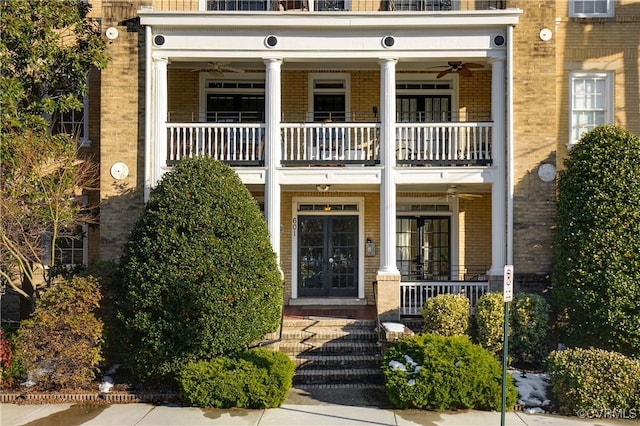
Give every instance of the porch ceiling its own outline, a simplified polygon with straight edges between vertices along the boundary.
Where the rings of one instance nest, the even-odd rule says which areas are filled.
[[[283,60],[282,71],[328,71],[332,70],[349,71],[361,71],[365,70],[376,71],[380,69],[377,58],[361,59],[333,59],[329,62],[324,60],[292,58]],[[177,58],[169,64],[169,69],[181,69],[194,70],[205,68],[209,62],[221,62],[248,72],[263,72],[265,67],[263,60],[235,60],[223,57],[215,58]],[[413,58],[399,58],[396,68],[396,72],[423,72],[437,74],[450,61],[460,61],[464,62],[470,58],[446,56],[444,55],[440,58],[419,59]],[[488,61],[478,58],[472,58],[473,62],[480,63],[488,70],[491,66]]]

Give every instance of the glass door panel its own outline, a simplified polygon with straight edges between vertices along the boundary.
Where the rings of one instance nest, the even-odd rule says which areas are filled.
[[[358,216],[299,216],[298,249],[298,294],[302,297],[356,297],[358,288]]]

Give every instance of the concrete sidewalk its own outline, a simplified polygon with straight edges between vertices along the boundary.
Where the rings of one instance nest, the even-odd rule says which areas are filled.
[[[310,405],[296,405],[286,404],[277,409],[257,410],[235,409],[227,410],[191,408],[172,406],[156,406],[149,404],[127,404],[109,405],[57,404],[33,405],[0,404],[0,425],[5,426],[72,426],[81,425],[104,426],[196,426],[213,425],[236,426],[281,426],[285,425],[306,426],[341,426],[345,425],[394,426],[424,425],[461,426],[469,425],[480,426],[500,426],[500,412],[467,411],[463,412],[434,412],[414,410],[400,410],[384,409],[370,406],[362,407],[323,403]],[[636,421],[603,419],[591,420],[551,415],[537,415],[513,412],[506,414],[506,426],[578,426],[582,425],[615,426],[628,426],[640,424]]]

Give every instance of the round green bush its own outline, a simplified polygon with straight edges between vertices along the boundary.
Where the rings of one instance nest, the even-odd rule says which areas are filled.
[[[593,346],[634,356],[640,354],[640,255],[640,137],[622,128],[613,126],[601,126],[585,134],[571,150],[558,179],[557,228],[554,246],[553,305],[564,342],[572,346],[588,347]]]
[[[224,356],[218,357],[208,361],[198,361],[186,363],[179,376],[180,395],[186,405],[203,407],[226,408],[236,407],[257,409],[278,407],[283,403],[291,386],[294,373],[295,365],[286,354],[259,348],[230,357]]]
[[[544,298],[540,295],[527,293],[516,293],[513,298],[510,309],[510,321],[511,333],[508,347],[510,355],[514,363],[526,363],[538,367],[542,365],[549,352],[549,315],[550,307]]]
[[[143,215],[135,226],[125,247],[121,262],[119,286],[114,293],[116,314],[123,331],[123,352],[126,356],[125,363],[140,380],[147,381],[174,377],[184,362],[239,352],[278,327],[283,297],[283,286],[275,255],[270,243],[267,227],[256,202],[233,170],[220,162],[205,158],[183,160],[153,189]]]
[[[504,333],[504,297],[502,292],[489,292],[481,296],[478,300],[475,307],[475,315],[477,326],[478,343],[483,347],[496,356],[501,357],[501,353],[503,349]]]
[[[546,367],[551,380],[551,389],[562,412],[573,414],[580,410],[615,410],[619,412],[623,410],[638,410],[640,406],[640,360],[629,358],[619,353],[596,349],[585,349],[578,348],[562,351],[555,351],[550,354],[547,360]]]
[[[469,327],[469,320],[470,306],[469,299],[463,295],[453,294],[443,294],[432,298],[428,299],[422,309],[422,313],[424,320],[424,332],[446,336],[461,336],[466,334]]]
[[[447,337],[429,334],[424,334],[401,339],[389,348],[383,358],[383,370],[386,381],[385,387],[390,400],[398,408],[414,408],[436,410],[474,408],[484,410],[500,410],[502,403],[502,369],[497,360],[487,351],[478,345],[472,344],[467,337],[461,336]],[[515,406],[517,398],[517,390],[510,375],[507,376],[507,408]]]

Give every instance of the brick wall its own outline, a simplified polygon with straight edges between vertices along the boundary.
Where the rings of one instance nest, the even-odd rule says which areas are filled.
[[[120,31],[118,38],[107,43],[107,53],[111,58],[111,62],[101,74],[100,109],[101,125],[99,142],[101,183],[100,234],[100,258],[104,260],[116,260],[121,256],[122,248],[135,222],[141,214],[143,207],[144,153],[144,57],[144,30],[137,23],[137,11],[143,1],[102,1],[102,28],[115,27]],[[129,175],[124,180],[114,180],[110,174],[110,167],[117,162],[124,162],[129,168]]]
[[[514,108],[514,263],[516,273],[548,273],[551,269],[552,242],[555,213],[555,183],[544,183],[537,177],[537,169],[543,163],[556,163],[556,153],[558,148],[555,62],[556,48],[556,37],[547,42],[539,39],[539,33],[542,28],[554,29],[556,13],[554,0],[540,1],[510,1],[510,6],[520,7],[523,11],[519,24],[515,27],[513,36],[514,62],[513,98]]]

